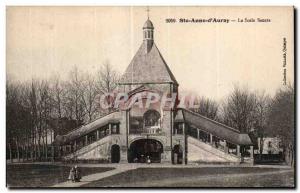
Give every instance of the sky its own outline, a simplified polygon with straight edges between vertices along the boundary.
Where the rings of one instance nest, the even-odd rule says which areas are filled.
[[[165,7],[149,7],[150,11],[149,16],[154,25],[154,38],[159,50],[179,83],[179,91],[190,91],[206,97],[218,100],[222,99],[230,93],[236,84],[254,90],[264,91],[268,94],[273,95],[277,89],[283,87],[284,69],[286,69],[286,76],[287,82],[294,83],[293,41],[293,7],[171,7]],[[147,18],[146,7],[129,7],[7,7],[6,23],[6,69],[8,77],[12,77],[17,80],[24,81],[34,78],[48,78],[54,74],[59,74],[62,79],[67,79],[69,71],[76,65],[80,70],[93,73],[108,60],[119,73],[123,73],[141,44],[143,39],[142,28]],[[208,19],[213,18],[236,20],[235,22],[223,23],[179,23],[180,18]],[[270,19],[270,22],[238,22],[237,21],[245,18],[257,20],[257,18]],[[286,67],[283,67],[283,41],[286,37]],[[176,23],[166,23],[167,18],[176,19]]]

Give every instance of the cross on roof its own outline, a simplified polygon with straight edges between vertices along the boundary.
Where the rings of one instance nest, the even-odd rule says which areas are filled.
[[[149,6],[147,6],[147,11],[146,9],[147,12],[147,16],[149,20],[149,15],[150,9],[149,11]]]

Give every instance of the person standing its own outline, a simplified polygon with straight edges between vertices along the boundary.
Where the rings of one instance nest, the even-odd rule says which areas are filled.
[[[81,178],[81,172],[78,166],[76,164],[75,166],[75,180],[76,182],[80,182]]]
[[[147,156],[147,163],[150,164],[151,162],[150,156]]]
[[[72,180],[70,181],[75,182],[75,168],[73,167],[71,167],[69,175],[68,180]]]

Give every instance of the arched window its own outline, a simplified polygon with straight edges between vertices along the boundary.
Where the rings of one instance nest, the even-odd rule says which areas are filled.
[[[111,125],[111,134],[120,134],[119,128],[119,124],[115,123]]]
[[[144,119],[144,125],[145,127],[158,126],[159,124],[160,115],[159,112],[158,112],[154,110],[147,110],[149,111],[145,112],[143,117]]]

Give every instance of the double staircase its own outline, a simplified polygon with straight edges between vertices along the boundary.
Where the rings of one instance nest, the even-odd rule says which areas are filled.
[[[193,135],[194,132],[187,132],[187,158],[189,163],[193,162],[196,163],[208,163],[212,164],[217,163],[234,163],[249,162],[249,163],[253,162],[253,158],[241,157],[239,152],[241,146],[249,146],[253,145],[248,135],[246,134],[242,134],[238,131],[234,129],[190,111],[186,110],[181,110],[184,118],[184,122],[187,126],[188,129],[197,129],[198,133]],[[85,146],[79,148],[71,153],[62,156],[62,161],[93,160],[98,161],[102,160],[108,162],[112,156],[111,149],[112,141],[115,141],[117,135],[111,135],[111,127],[108,126],[109,130],[108,134],[105,129],[106,136],[99,135],[98,130],[97,131],[97,140],[89,144],[86,139]],[[98,120],[94,123],[91,123],[67,135],[65,138],[69,137],[73,141],[77,136],[86,135],[88,131],[93,132],[95,128],[104,126],[116,118],[116,114],[112,114]],[[210,138],[208,141],[213,141],[213,136],[219,139],[220,146],[217,147],[211,143],[205,142],[200,139],[200,130],[204,131],[209,134]],[[146,134],[157,135],[162,135],[161,129],[158,127],[152,127],[138,134],[140,135]],[[236,149],[235,154],[229,153],[228,148],[225,144],[224,146],[220,143],[228,143],[229,140],[231,144],[236,144]],[[118,121],[121,118],[117,117]],[[224,147],[223,149],[219,147]],[[102,136],[102,138],[98,137]]]

